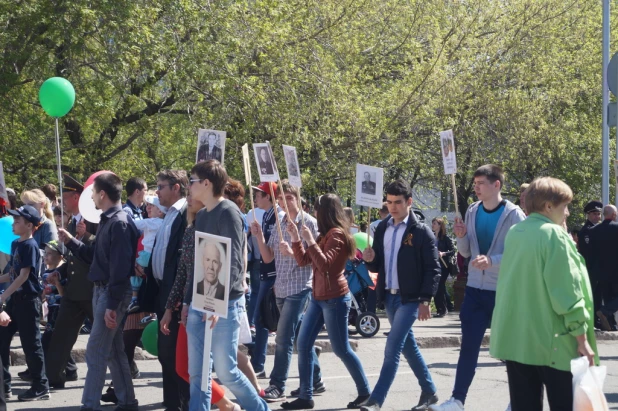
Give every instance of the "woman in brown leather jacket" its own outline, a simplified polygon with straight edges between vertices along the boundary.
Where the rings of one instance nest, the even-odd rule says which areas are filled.
[[[315,406],[312,399],[313,391],[313,359],[312,352],[314,343],[323,325],[325,324],[334,353],[342,360],[355,382],[359,397],[348,404],[348,408],[357,408],[369,398],[370,388],[362,366],[359,359],[350,347],[348,340],[348,315],[351,303],[351,299],[344,273],[347,260],[354,257],[356,248],[355,243],[349,232],[349,223],[346,218],[339,198],[332,193],[319,197],[315,206],[319,231],[321,235],[315,241],[309,229],[303,227],[300,237],[295,224],[288,224],[287,229],[291,235],[293,243],[292,247],[296,261],[300,266],[313,265],[313,289],[312,298],[304,316],[297,343],[300,381],[300,389],[299,398],[292,402],[281,404],[282,408],[290,410],[311,409]],[[307,244],[306,250],[301,242],[301,237]]]

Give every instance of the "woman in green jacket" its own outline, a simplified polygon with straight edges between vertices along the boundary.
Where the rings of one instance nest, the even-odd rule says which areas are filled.
[[[534,180],[526,191],[526,210],[530,213],[528,218],[512,227],[507,235],[497,288],[496,301],[491,329],[490,352],[492,356],[506,361],[512,411],[541,411],[543,407],[543,387],[547,390],[548,400],[551,410],[571,411],[573,406],[572,377],[570,370],[570,361],[579,356],[586,356],[592,365],[598,362],[594,332],[594,320],[591,290],[585,265],[572,240],[562,225],[569,213],[567,208],[574,196],[569,186],[560,180],[548,176]]]

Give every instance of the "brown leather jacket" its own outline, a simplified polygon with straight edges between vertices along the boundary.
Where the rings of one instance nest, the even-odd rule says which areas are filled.
[[[326,300],[340,297],[348,293],[349,289],[344,273],[347,260],[349,255],[349,251],[345,243],[345,235],[339,228],[332,228],[325,236],[317,238],[317,243],[309,247],[305,250],[301,242],[293,242],[292,247],[296,261],[301,267],[311,264],[313,271],[313,297],[317,300]]]

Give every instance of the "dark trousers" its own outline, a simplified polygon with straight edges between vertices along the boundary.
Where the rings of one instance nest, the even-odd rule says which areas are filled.
[[[123,339],[125,347],[125,351],[132,373],[133,373],[137,370],[137,366],[134,360],[135,350],[141,338],[144,329],[135,329],[133,330],[123,330]]]
[[[53,330],[46,330],[42,336],[42,344],[46,360],[49,357],[48,352],[53,333]],[[67,364],[65,368],[65,374],[72,374],[77,372],[77,366],[74,358],[70,354]]]
[[[46,357],[46,367],[50,382],[53,384],[65,383],[66,379],[65,371],[68,363],[71,357],[71,351],[76,341],[85,318],[87,318],[93,321],[93,306],[91,300],[79,301],[74,301],[65,297],[61,299],[59,312],[54,325],[54,331],[51,338],[49,349],[52,355]]]
[[[175,411],[180,410],[188,410],[189,404],[189,384],[176,373],[176,348],[179,326],[179,312],[174,310],[169,327],[170,335],[164,335],[159,329],[158,334],[158,359],[162,367],[163,389],[163,401],[166,409]],[[164,311],[157,313],[158,318],[163,318]]]
[[[613,317],[613,315],[618,309],[618,284],[612,283],[602,282],[601,286],[603,298],[603,303],[600,309],[606,316]]]
[[[0,373],[0,411],[7,411],[6,401],[5,397],[4,382],[3,373]],[[0,367],[1,367],[3,363],[2,364],[1,356],[0,358]]]
[[[15,333],[19,332],[22,347],[26,357],[26,362],[31,376],[33,380],[31,386],[38,391],[49,388],[48,382],[45,371],[45,363],[40,331],[39,324],[40,324],[42,303],[38,295],[29,295],[15,292],[7,304],[6,310],[7,314],[11,317],[11,321],[7,327],[0,327],[0,356],[3,366],[4,385],[9,388],[11,384],[11,376],[9,371],[10,357],[10,347],[12,339]]]
[[[534,366],[511,361],[506,362],[511,404],[512,411],[543,411],[543,390],[545,386],[547,392],[548,400],[551,411],[571,411],[573,407],[572,374],[570,372],[558,370],[545,366]]]
[[[438,286],[437,292],[434,298],[434,302],[436,306],[437,313],[442,314],[453,310],[453,305],[450,298],[451,298],[446,289],[446,282],[450,272],[446,269],[442,269],[441,274],[440,280]]]

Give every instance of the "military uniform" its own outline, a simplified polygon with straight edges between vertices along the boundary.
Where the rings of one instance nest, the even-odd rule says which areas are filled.
[[[595,312],[597,311],[600,306],[602,299],[602,290],[599,286],[599,279],[596,274],[597,270],[594,270],[591,264],[590,230],[597,225],[587,219],[578,234],[578,249],[580,253],[585,260],[588,273],[591,285],[593,296]],[[589,212],[597,211],[602,211],[603,207],[602,203],[598,201],[589,201],[584,208],[584,212],[587,216]]]
[[[51,386],[63,386],[66,379],[65,368],[70,358],[71,351],[76,341],[85,318],[89,318],[93,322],[93,309],[92,305],[93,291],[93,283],[87,279],[90,265],[69,252],[67,256],[67,283],[64,288],[64,294],[60,306],[49,348],[49,352],[54,354],[46,357],[46,368],[49,381]],[[75,191],[80,193],[84,190],[82,185],[69,176],[65,174],[63,190],[68,191]],[[86,223],[87,227],[87,232],[81,240],[85,245],[90,245],[94,239],[94,235],[90,234],[96,232],[97,224]],[[76,237],[77,219],[73,217],[66,230],[72,235]]]

